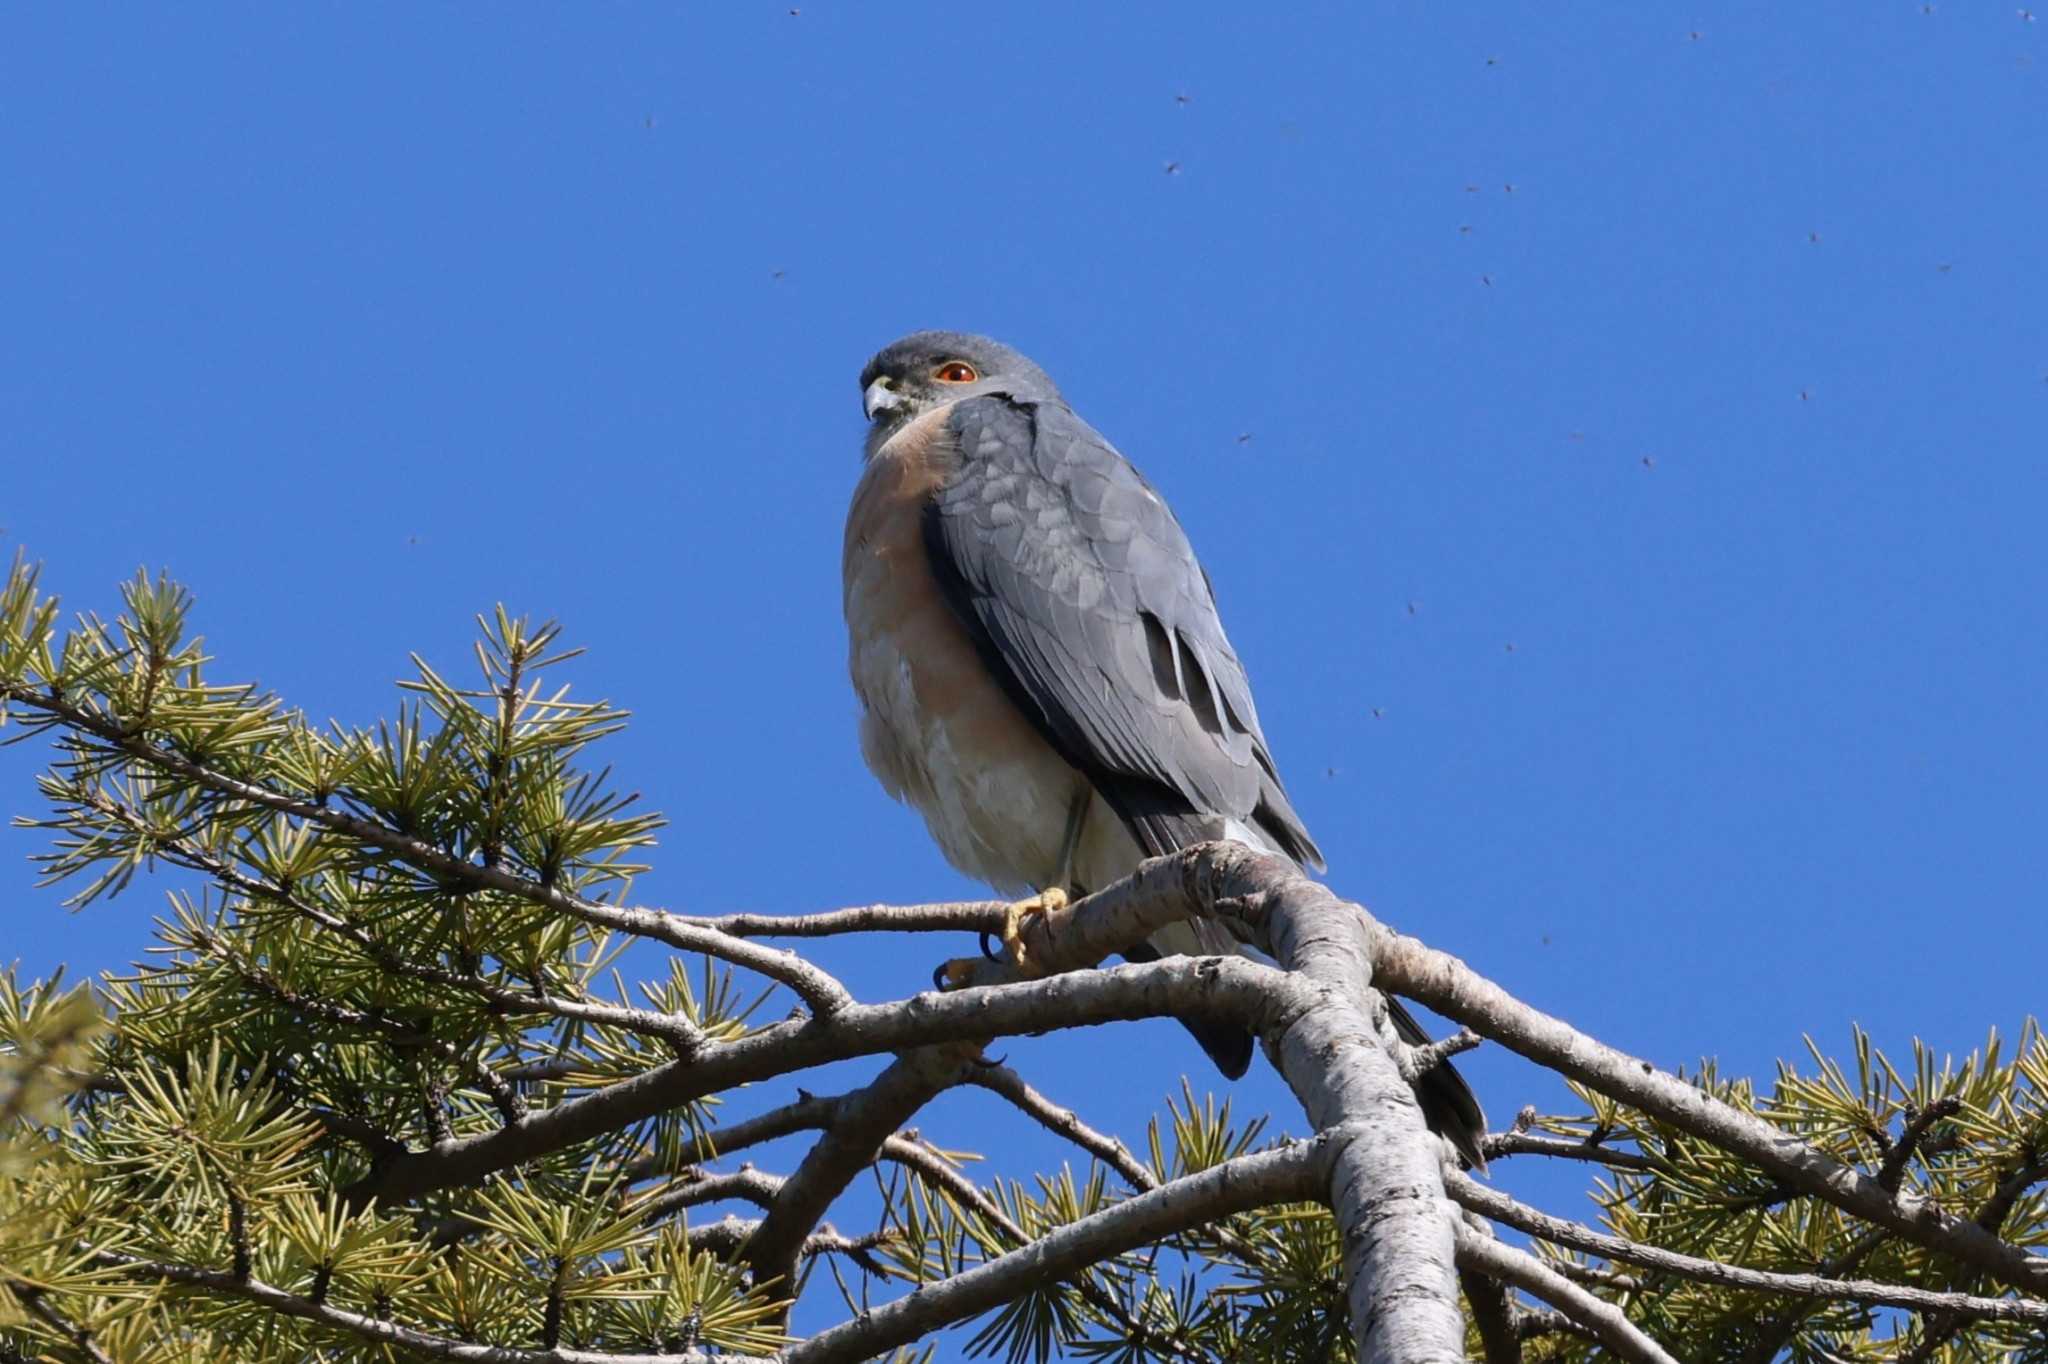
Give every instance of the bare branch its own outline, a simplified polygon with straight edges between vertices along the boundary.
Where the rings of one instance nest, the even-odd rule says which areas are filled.
[[[353,1204],[375,1197],[385,1205],[484,1178],[489,1174],[651,1117],[710,1094],[829,1062],[943,1042],[987,1040],[1014,1033],[1180,1014],[1234,1020],[1254,1027],[1298,993],[1285,973],[1242,959],[1178,957],[1089,975],[1070,974],[1034,981],[943,994],[927,993],[887,1004],[852,1005],[831,1017],[783,1021],[733,1041],[708,1045],[696,1056],[664,1063],[496,1131],[436,1143],[432,1149],[399,1156],[344,1191]]]
[[[1616,1168],[1649,1173],[1664,1168],[1651,1157],[1619,1150],[1592,1142],[1548,1134],[1521,1131],[1489,1132],[1482,1140],[1482,1148],[1489,1161],[1505,1156],[1524,1154],[1543,1155],[1596,1163]]]
[[[844,1254],[861,1261],[873,1250],[893,1239],[898,1233],[889,1228],[856,1236],[847,1236],[827,1222],[804,1240],[800,1256],[805,1259],[827,1254]],[[693,1249],[705,1250],[724,1259],[737,1254],[761,1225],[760,1220],[729,1216],[721,1220],[689,1228],[689,1243]]]
[[[1258,1032],[1318,1132],[1339,1137],[1328,1200],[1343,1232],[1346,1298],[1360,1357],[1367,1363],[1452,1354],[1463,1347],[1463,1323],[1457,1310],[1451,1211],[1441,1195],[1436,1142],[1425,1130],[1417,1098],[1376,1032],[1370,916],[1307,877],[1291,861],[1234,843],[1204,843],[1142,863],[1132,875],[1067,908],[1025,920],[1026,959],[1043,971],[1087,967],[1170,923],[1196,915],[1218,915],[1278,959],[1291,992],[1273,1001]],[[961,975],[977,984],[1016,978],[1019,969],[1011,962],[963,962]]]
[[[1456,1032],[1430,1043],[1408,1048],[1403,1069],[1412,1081],[1443,1065],[1452,1057],[1479,1046],[1484,1039],[1467,1028],[1461,1028]]]
[[[1008,1066],[978,1067],[966,1077],[966,1083],[1001,1096],[1053,1134],[1065,1138],[1119,1173],[1129,1186],[1140,1191],[1157,1187],[1158,1181],[1144,1164],[1135,1158],[1121,1140],[1098,1131],[1084,1123],[1073,1110],[1058,1105],[1033,1088]]]
[[[1950,1215],[1925,1198],[1887,1191],[1871,1178],[1759,1119],[1717,1100],[1698,1087],[1599,1042],[1516,999],[1451,956],[1374,924],[1378,964],[1384,983],[1534,1061],[1752,1161],[1795,1191],[1817,1196],[1854,1215],[1983,1270],[2002,1281],[2037,1292],[2048,1290],[2048,1260],[2004,1242],[1971,1221]]]
[[[805,1094],[795,1102],[733,1123],[706,1129],[699,1138],[702,1158],[708,1159],[725,1156],[801,1131],[827,1128],[845,1096],[822,1097]],[[627,1178],[636,1180],[657,1172],[649,1162],[637,1162],[627,1168]]]
[[[922,904],[906,906],[879,904],[797,915],[742,913],[712,917],[676,917],[691,926],[739,937],[817,937],[876,932],[930,933],[934,932],[993,933],[1002,929],[1009,902],[992,900]]]
[[[685,1208],[734,1199],[743,1199],[765,1209],[773,1206],[786,1181],[781,1177],[747,1167],[735,1172],[688,1172],[677,1180],[672,1187],[654,1195],[637,1210],[644,1221],[652,1223]]]
[[[1973,1318],[2048,1322],[2048,1302],[2019,1298],[1987,1298],[1906,1287],[1873,1281],[1833,1279],[1812,1275],[1771,1272],[1720,1263],[1622,1239],[1532,1209],[1457,1172],[1446,1175],[1446,1191],[1463,1207],[1547,1241],[1700,1282],[1807,1298],[1841,1300],[1920,1311],[1953,1311]]]
[[[1641,1364],[1677,1364],[1676,1360],[1630,1322],[1619,1309],[1583,1289],[1528,1254],[1510,1248],[1460,1223],[1457,1228],[1457,1255],[1461,1267],[1520,1288],[1545,1301],[1582,1326],[1622,1358]]]
[[[978,1043],[937,1045],[904,1053],[867,1086],[842,1099],[822,1137],[784,1184],[745,1251],[757,1285],[776,1281],[793,1286],[799,1248],[833,1202],[862,1170],[868,1168],[893,1132],[940,1092],[956,1083],[978,1053]]]
[[[1327,1181],[1332,1143],[1319,1139],[1240,1157],[1133,1197],[1054,1230],[1030,1245],[938,1282],[806,1340],[785,1352],[784,1364],[852,1364],[1004,1303],[1032,1284],[1065,1278],[1088,1266],[1199,1225],[1260,1206],[1314,1198]]]

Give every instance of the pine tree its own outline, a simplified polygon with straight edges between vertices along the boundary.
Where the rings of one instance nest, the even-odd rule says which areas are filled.
[[[589,746],[626,726],[618,707],[570,699],[560,630],[499,611],[479,623],[476,678],[465,685],[418,661],[390,720],[368,729],[322,727],[251,685],[212,682],[182,588],[138,576],[113,621],[87,614],[70,629],[20,558],[0,595],[0,723],[56,746],[42,786],[43,874],[83,905],[167,872],[170,902],[152,963],[81,987],[0,977],[0,1360],[118,1361],[456,1359],[514,1361],[933,1358],[933,1333],[966,1321],[966,1349],[1010,1360],[1380,1360],[2048,1360],[2048,1208],[2048,1042],[2034,1024],[1955,1063],[1918,1048],[1903,1071],[1856,1032],[1849,1066],[1813,1051],[1762,1087],[1713,1070],[1671,1076],[1570,1029],[1277,862],[1225,844],[1188,850],[1028,928],[1034,975],[1004,960],[954,962],[950,989],[869,1005],[816,964],[760,939],[993,931],[1002,903],[875,907],[793,917],[677,915],[629,903],[662,823],[589,764]],[[1305,1105],[1300,1115],[1246,1117],[1187,1086],[1131,1148],[984,1054],[988,1042],[1024,1032],[1201,1011],[1253,1026]],[[1566,1075],[1585,1112],[1521,1119],[1486,1142],[1497,1176],[1530,1159],[1583,1161],[1596,1171],[1600,1228],[1543,1214],[1465,1173],[1423,1126],[1408,1083],[1482,1037]],[[1026,1179],[990,1178],[910,1125],[933,1096],[978,1085],[1075,1148],[1072,1162]],[[1177,958],[1105,973],[1096,963],[1176,916],[1225,915],[1279,964]],[[1421,1000],[1470,1030],[1433,1048],[1405,1049],[1382,1025],[1372,983]],[[799,1089],[800,1070],[873,1057],[873,1079],[836,1096]],[[774,1173],[744,1163],[756,1146],[815,1133],[795,1168]],[[628,985],[624,953],[638,943],[666,953],[666,972]],[[837,1323],[798,1339],[789,1312],[819,1302]],[[746,1085],[783,1096],[728,1119],[722,1101]],[[855,1202],[873,1215],[857,1230],[827,1220]],[[738,1203],[759,1216],[707,1219],[703,1208]]]

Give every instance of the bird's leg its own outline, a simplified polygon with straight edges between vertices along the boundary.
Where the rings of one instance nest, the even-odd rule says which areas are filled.
[[[1074,864],[1079,843],[1094,794],[1093,789],[1084,785],[1071,801],[1064,831],[1056,881],[1052,886],[1042,888],[1036,896],[1010,904],[1006,911],[1001,936],[1012,963],[1029,974],[1036,975],[1035,964],[1028,963],[1021,935],[1025,918],[1064,908],[1070,903],[1069,887],[1073,885]]]
[[[1066,907],[1072,900],[1069,889],[1073,884],[1073,869],[1079,843],[1094,795],[1092,788],[1084,787],[1071,801],[1064,831],[1056,884],[1042,889],[1035,895],[1007,906],[999,936],[1012,965],[1030,976],[1040,974],[1027,959],[1021,935],[1026,918]],[[943,990],[963,987],[972,977],[977,963],[972,959],[956,959],[940,964],[933,976],[935,986]],[[989,960],[1001,960],[989,946],[989,933],[982,933],[982,955]]]

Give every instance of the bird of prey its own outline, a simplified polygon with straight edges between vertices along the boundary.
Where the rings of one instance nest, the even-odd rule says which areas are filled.
[[[1233,839],[1321,871],[1324,860],[1288,797],[1260,726],[1246,673],[1222,626],[1210,583],[1175,516],[1133,465],[1069,407],[1048,375],[1017,351],[981,336],[925,330],[877,352],[859,376],[869,431],[843,544],[843,592],[864,759],[890,794],[918,809],[947,860],[964,872],[1042,908],[1126,877],[1144,859],[1216,837]],[[1418,1086],[1426,1116],[1477,1166],[1484,1120],[1474,1097],[1449,1065],[1435,1066]],[[1203,919],[1173,924],[1124,955],[1138,961],[1172,954],[1225,955],[1245,950],[1219,922]],[[1243,1075],[1254,1040],[1240,1028],[1191,1019],[1184,1022],[1227,1078]],[[1407,1042],[1428,1038],[1397,1000],[1387,999],[1392,1021]]]

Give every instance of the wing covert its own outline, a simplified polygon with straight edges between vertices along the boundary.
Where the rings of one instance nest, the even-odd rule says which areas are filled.
[[[1088,775],[1155,853],[1189,841],[1160,832],[1201,816],[1226,816],[1255,825],[1295,859],[1319,868],[1321,858],[1285,794],[1259,726],[1246,675],[1224,632],[1206,576],[1171,510],[1128,461],[1065,405],[991,395],[957,402],[948,417],[959,466],[926,511],[925,544],[936,576],[984,657],[1020,706],[1068,761]]]

